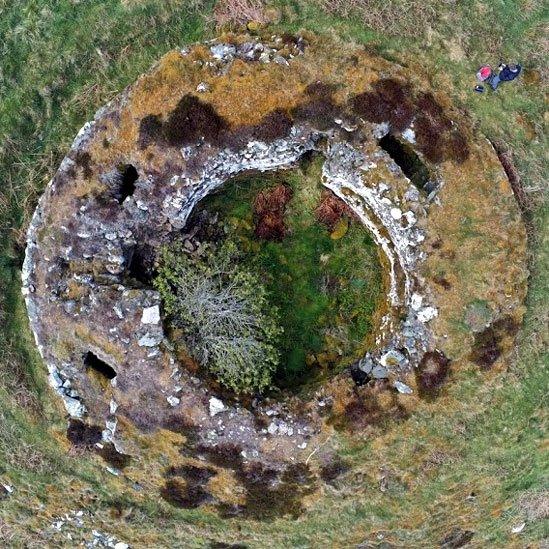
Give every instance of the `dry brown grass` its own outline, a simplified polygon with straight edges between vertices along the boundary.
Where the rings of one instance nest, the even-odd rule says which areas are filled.
[[[426,32],[430,24],[437,19],[437,3],[428,0],[420,2],[416,0],[316,0],[317,4],[324,10],[340,17],[353,19],[358,16],[364,24],[380,33],[412,37],[416,37]]]
[[[244,25],[251,21],[263,24],[267,22],[268,19],[265,12],[265,3],[261,0],[219,0],[216,4],[213,11],[213,20],[217,28],[231,27],[232,28]]]
[[[542,491],[538,492],[532,492],[523,494],[519,499],[517,503],[518,509],[525,514],[525,516],[529,521],[544,520],[549,519],[549,491]]]

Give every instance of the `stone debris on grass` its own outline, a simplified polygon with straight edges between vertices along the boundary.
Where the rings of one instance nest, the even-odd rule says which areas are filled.
[[[526,525],[526,522],[522,522],[512,527],[511,531],[513,534],[517,534],[521,533],[524,529]]]
[[[413,391],[409,386],[404,383],[397,380],[393,384],[399,393],[408,395],[413,393]]]
[[[80,510],[72,510],[67,513],[54,519],[50,526],[51,529],[57,532],[65,531],[65,537],[69,540],[76,541],[80,539],[79,546],[83,546],[87,548],[100,547],[106,547],[114,549],[129,549],[130,545],[117,539],[116,537],[96,529],[92,529],[91,533],[85,531],[88,522],[93,522],[94,518],[90,513]]]

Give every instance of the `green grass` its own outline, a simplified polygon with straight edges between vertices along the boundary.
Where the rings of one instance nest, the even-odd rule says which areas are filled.
[[[310,166],[272,177],[254,176],[226,184],[221,191],[203,200],[199,208],[219,215],[219,219],[225,222],[229,238],[239,242],[242,249],[249,250],[244,259],[249,268],[260,273],[265,283],[271,304],[278,309],[281,324],[284,330],[280,343],[281,357],[277,377],[277,384],[284,387],[295,387],[299,384],[335,373],[351,363],[367,346],[367,337],[372,329],[372,318],[382,290],[380,266],[376,247],[369,232],[358,221],[350,221],[348,230],[342,238],[332,239],[329,228],[317,221],[314,211],[322,198],[320,181],[322,161],[320,157]],[[266,240],[257,238],[254,233],[253,202],[258,193],[284,183],[293,189],[293,196],[287,207],[284,219],[287,229],[287,236],[281,240]]]
[[[435,2],[434,16],[418,20],[413,9],[401,9],[389,37],[384,31],[384,22],[359,16],[343,18],[323,13],[313,2],[281,0],[282,18],[272,31],[308,29],[373,47],[386,57],[404,63],[420,59],[434,86],[446,89],[460,109],[487,137],[504,140],[510,147],[530,201],[532,273],[525,324],[518,338],[518,348],[505,373],[486,377],[477,372],[460,372],[450,389],[456,404],[439,416],[427,408],[391,433],[390,444],[377,449],[369,441],[338,439],[342,451],[357,469],[338,492],[331,490],[299,521],[278,520],[272,523],[225,521],[205,512],[175,510],[137,492],[105,472],[104,466],[93,458],[69,456],[59,441],[65,424],[55,397],[46,389],[45,375],[30,335],[19,290],[25,227],[41,192],[81,125],[168,49],[215,34],[203,17],[210,15],[213,2],[197,3],[200,9],[191,12],[188,1],[117,0],[0,0],[0,367],[0,481],[15,486],[14,494],[0,503],[0,539],[4,547],[43,546],[75,546],[63,536],[48,529],[53,516],[83,507],[94,515],[83,530],[90,540],[92,527],[110,532],[137,547],[206,547],[212,540],[261,547],[349,546],[365,540],[378,543],[378,532],[397,546],[433,547],[455,526],[473,530],[475,547],[533,546],[548,535],[547,520],[529,519],[521,535],[511,535],[511,528],[526,518],[522,501],[547,488],[547,463],[542,442],[546,425],[547,366],[548,238],[549,217],[542,193],[548,177],[544,90],[534,71],[547,74],[543,29],[547,22],[547,6],[539,0]],[[523,61],[525,72],[519,81],[501,87],[497,94],[473,95],[474,73],[481,62],[498,63],[500,59]],[[379,492],[379,466],[390,469],[396,484],[385,493]],[[441,456],[427,467],[422,455],[437,450]],[[477,496],[472,501],[465,499],[473,490]]]

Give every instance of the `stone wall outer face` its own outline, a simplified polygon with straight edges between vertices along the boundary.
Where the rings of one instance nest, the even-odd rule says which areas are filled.
[[[389,266],[386,303],[377,330],[377,348],[356,364],[361,371],[380,380],[411,407],[418,403],[414,373],[426,351],[441,350],[458,365],[464,363],[474,343],[474,333],[463,334],[454,327],[471,301],[486,302],[494,320],[505,317],[521,323],[526,283],[524,228],[508,182],[494,152],[484,140],[467,136],[472,155],[462,164],[448,160],[432,168],[439,180],[438,190],[429,196],[420,194],[389,156],[377,146],[377,140],[389,130],[388,125],[335,119],[328,130],[316,128],[313,120],[295,120],[288,135],[272,140],[251,139],[236,148],[199,139],[176,148],[157,141],[144,147],[139,144],[139,124],[146,115],[169,116],[180,98],[189,94],[214,107],[232,129],[260,123],[265,114],[280,108],[287,110],[307,101],[306,85],[334,77],[333,64],[343,85],[334,97],[340,105],[381,77],[408,78],[404,69],[358,51],[342,52],[335,47],[331,57],[312,42],[306,49],[239,37],[236,45],[219,43],[167,54],[153,69],[96,114],[94,120],[83,127],[39,203],[29,228],[23,275],[23,290],[36,343],[50,374],[50,382],[63,400],[69,415],[104,425],[104,438],[130,454],[140,452],[131,434],[131,424],[145,430],[162,428],[179,418],[196,430],[200,448],[214,448],[222,444],[237,444],[247,459],[260,460],[278,467],[305,456],[318,444],[326,427],[321,408],[332,402],[335,412],[344,408],[344,392],[354,385],[348,371],[303,398],[296,413],[297,397],[265,401],[248,410],[236,401],[211,413],[214,395],[205,382],[179,367],[166,342],[161,322],[143,322],[160,303],[156,291],[127,285],[126,270],[138,243],[162,244],[171,232],[183,228],[191,211],[202,198],[236,174],[253,170],[263,172],[291,168],[309,150],[324,154],[323,183],[350,206],[372,232]],[[139,174],[135,193],[121,204],[106,199],[120,165],[134,164]],[[90,379],[81,359],[89,351],[114,368],[118,375],[105,390]],[[449,289],[442,288],[437,281],[442,271],[453,281]],[[256,417],[271,418],[268,429],[258,427]],[[512,344],[512,336],[502,339],[503,352]],[[248,101],[244,101],[240,90],[248,89]]]

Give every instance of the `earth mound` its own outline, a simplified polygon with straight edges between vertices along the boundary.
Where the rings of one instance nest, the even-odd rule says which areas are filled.
[[[23,283],[30,321],[52,383],[71,417],[70,436],[96,447],[114,466],[128,470],[172,504],[183,507],[214,506],[225,516],[243,515],[261,519],[287,513],[298,515],[323,484],[346,470],[329,438],[334,429],[362,435],[389,421],[404,421],[424,399],[438,398],[454,371],[470,360],[483,369],[494,368],[510,349],[522,317],[526,287],[525,230],[510,184],[489,141],[474,134],[466,118],[416,70],[393,64],[364,49],[345,48],[302,35],[268,38],[232,36],[169,53],[83,127],[41,199],[29,229]],[[286,390],[247,397],[226,393],[179,357],[166,332],[161,298],[151,283],[159,248],[187,231],[190,216],[200,210],[203,199],[238,176],[294,169],[312,153],[321,158],[320,177],[325,192],[315,210],[319,220],[333,231],[344,214],[366,226],[378,247],[384,291],[373,316],[372,346],[341,371],[296,393]],[[283,239],[287,229],[279,216],[291,199],[288,189],[277,188],[256,197],[257,237]],[[323,466],[308,464],[312,452],[321,455]]]

